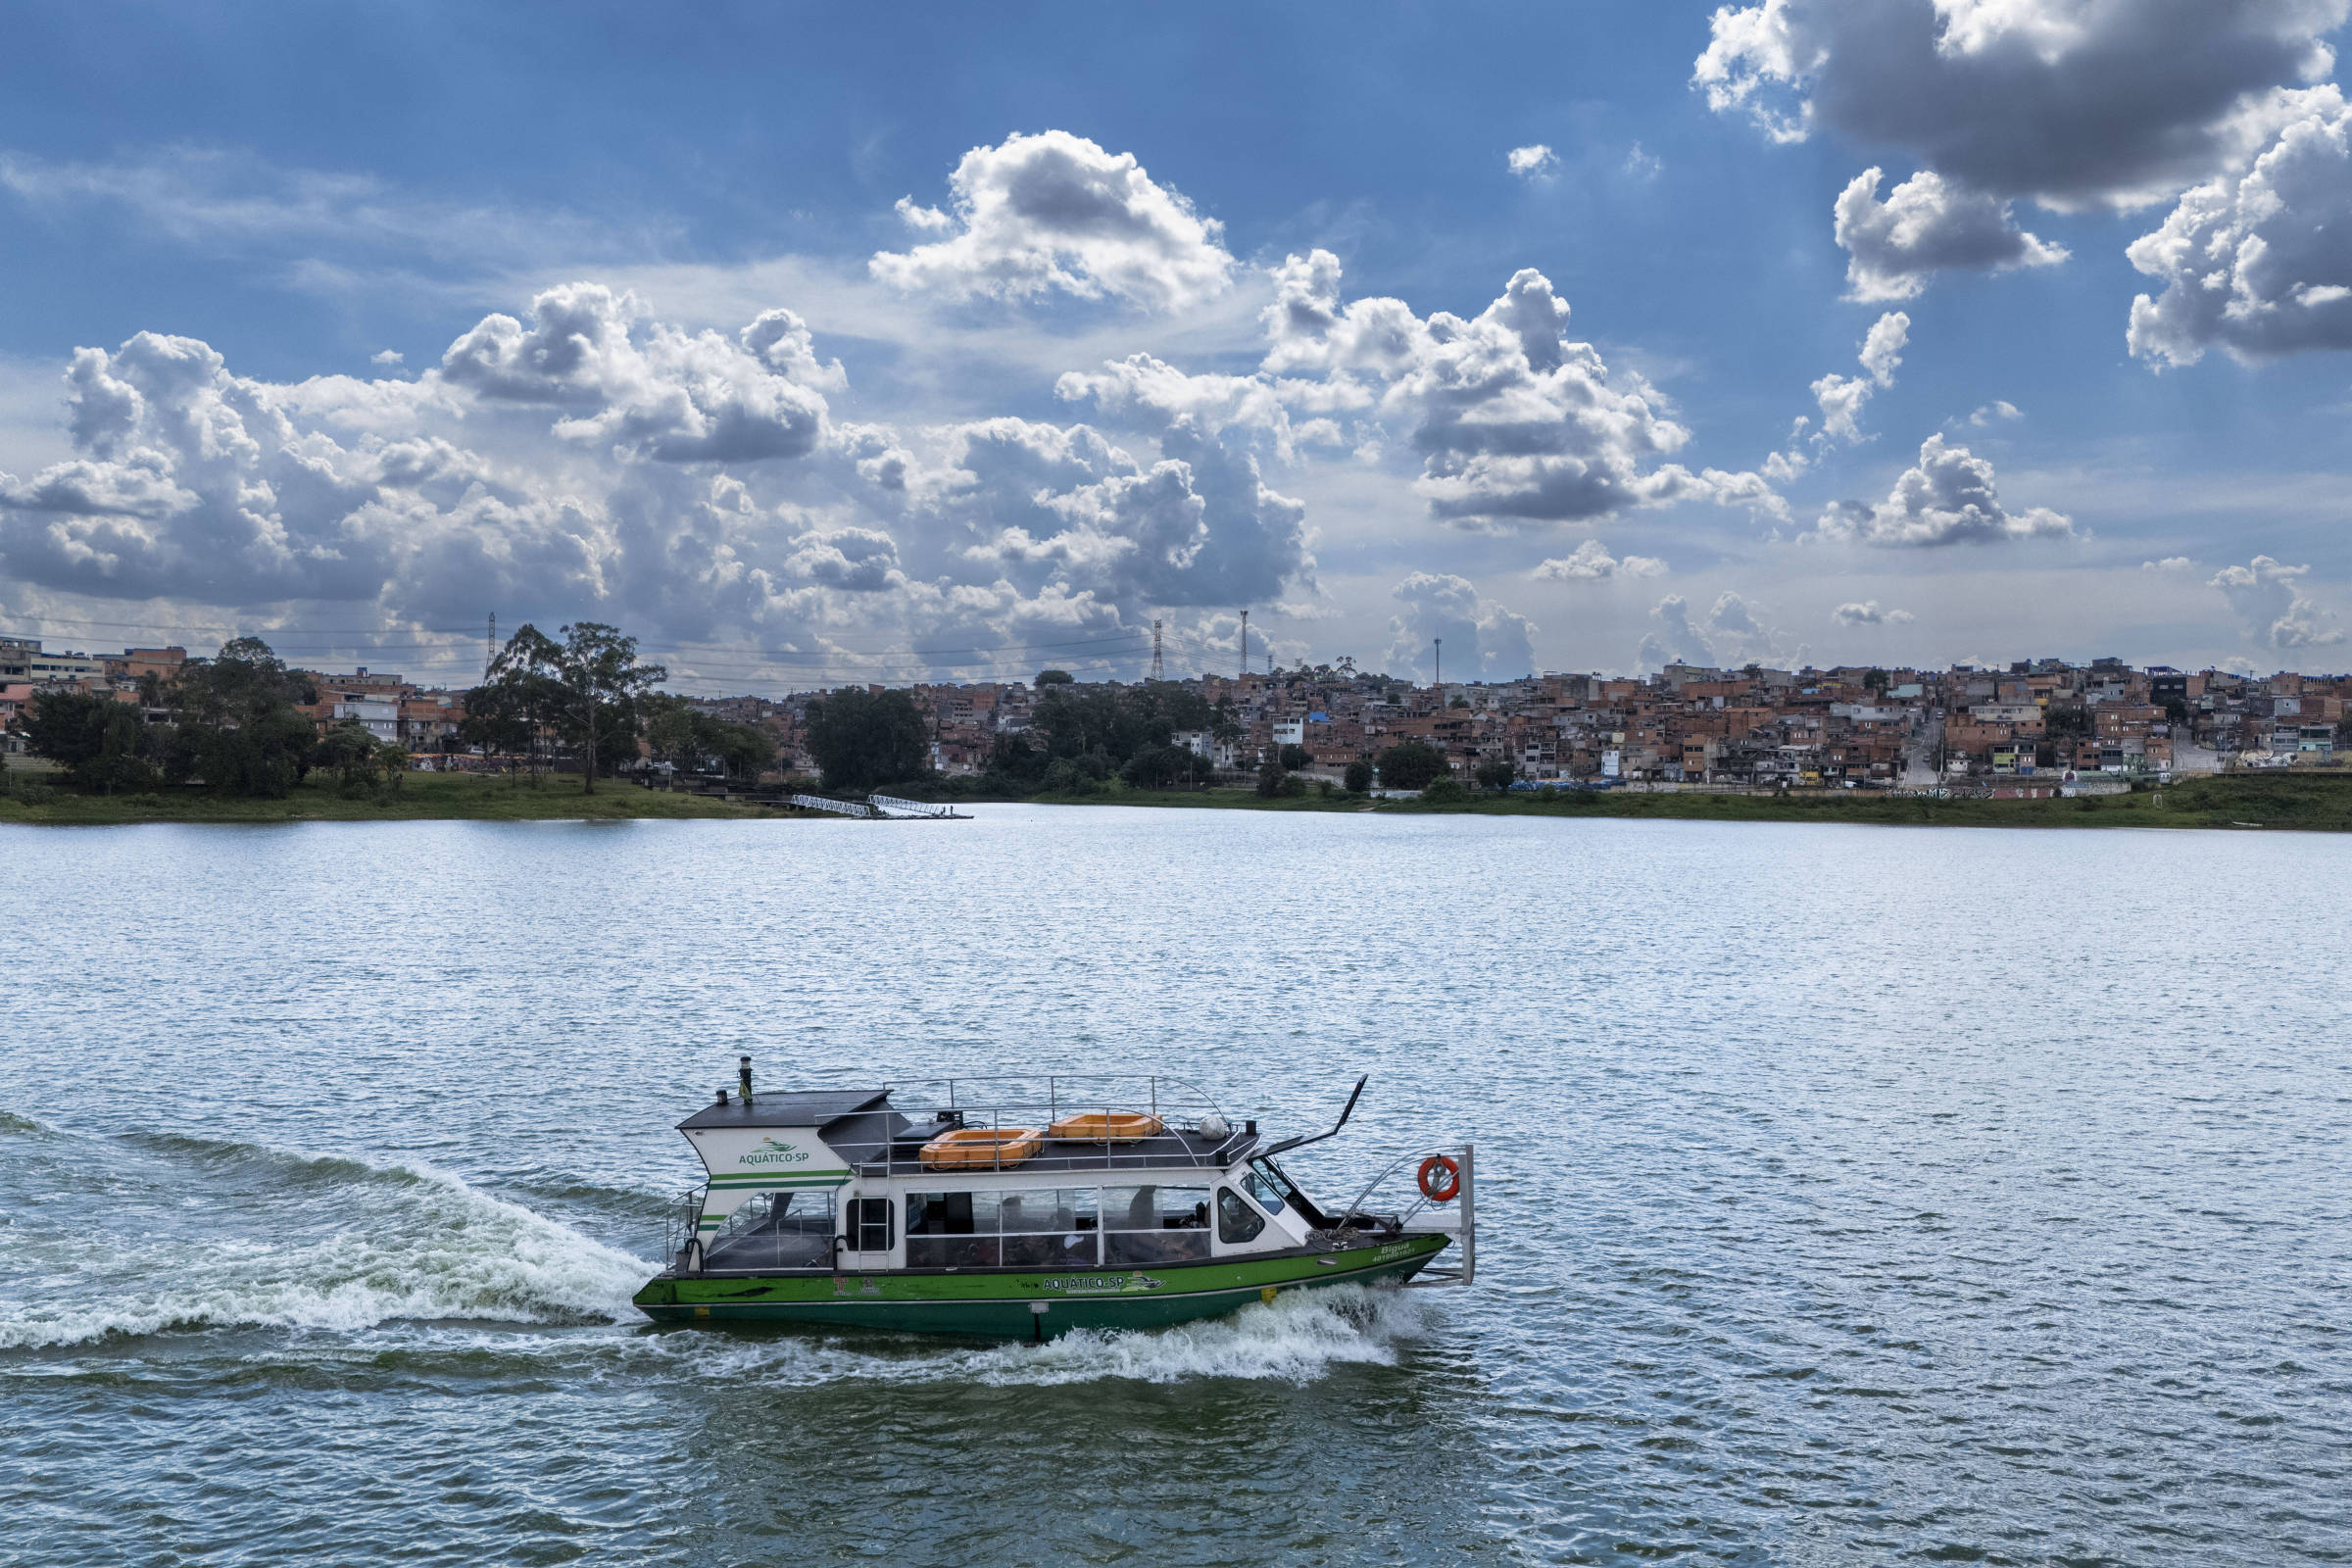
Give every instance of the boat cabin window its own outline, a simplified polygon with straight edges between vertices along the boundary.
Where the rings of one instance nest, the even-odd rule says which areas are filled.
[[[830,1268],[834,1263],[835,1193],[831,1189],[757,1193],[739,1205],[706,1247],[705,1267],[710,1270]]]
[[[1217,1194],[1219,1241],[1227,1245],[1245,1244],[1255,1239],[1264,1229],[1267,1219],[1231,1188],[1220,1188]]]
[[[1004,1266],[1045,1268],[1090,1268],[1098,1265],[1099,1218],[1096,1189],[1026,1189],[1003,1195],[998,1206]]]
[[[908,1195],[906,1205],[906,1263],[909,1268],[1024,1267],[1047,1269],[1099,1267],[1100,1211],[1094,1188]]]
[[[1269,1213],[1278,1213],[1284,1208],[1288,1184],[1283,1182],[1266,1168],[1253,1166],[1241,1178],[1241,1185],[1257,1203]]]
[[[1104,1265],[1111,1266],[1166,1263],[1207,1258],[1210,1254],[1208,1229],[1211,1193],[1207,1187],[1151,1185],[1103,1189]]]
[[[909,1194],[906,1199],[906,1231],[908,1267],[957,1267],[996,1262],[995,1237],[991,1235],[984,1246],[974,1238],[975,1224],[973,1194],[965,1193]]]
[[[888,1198],[864,1198],[852,1200],[850,1216],[852,1249],[860,1252],[886,1252],[892,1248],[894,1206]]]

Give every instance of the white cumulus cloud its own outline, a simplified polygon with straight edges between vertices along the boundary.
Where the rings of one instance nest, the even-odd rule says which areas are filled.
[[[534,299],[529,325],[504,314],[491,315],[450,346],[442,359],[441,378],[489,399],[552,407],[564,413],[553,429],[566,439],[612,447],[618,455],[663,462],[737,462],[807,455],[822,440],[828,409],[820,388],[844,384],[840,367],[817,364],[807,327],[787,310],[767,312],[732,338],[646,321],[638,301],[596,284],[578,283],[547,290]]]
[[[1894,383],[1894,372],[1902,363],[1901,354],[1907,343],[1911,319],[1905,312],[1890,312],[1882,316],[1870,328],[1859,356],[1859,361],[1880,387],[1890,388]]]
[[[1867,375],[1858,378],[1831,371],[1810,385],[1820,412],[1820,426],[1809,437],[1818,448],[1841,442],[1852,444],[1865,440],[1860,417],[1875,391],[1892,387],[1912,321],[1905,312],[1889,312],[1882,315],[1869,330],[1857,358]],[[1792,478],[1806,469],[1810,461],[1795,444],[1805,439],[1811,420],[1799,417],[1791,434],[1791,448],[1769,459],[1765,472],[1773,478]]]
[[[1936,433],[1922,445],[1918,463],[1897,479],[1886,500],[1875,505],[1853,501],[1834,502],[1819,520],[1819,531],[1824,537],[1849,539],[1876,546],[1928,547],[2063,536],[2073,533],[2071,518],[2043,507],[2012,512],[2000,503],[1992,465]]]
[[[2304,94],[2274,139],[2245,172],[2210,181],[2187,191],[2160,228],[2132,243],[2128,253],[2136,270],[2164,282],[2162,294],[2135,298],[2127,338],[2132,353],[2154,363],[2191,365],[2216,345],[2243,359],[2269,358],[2304,350],[2352,348],[2352,111],[2331,85]]]
[[[1884,172],[1875,167],[1854,177],[1835,204],[1835,233],[1838,244],[1849,253],[1847,275],[1850,297],[1866,303],[1915,298],[1939,270],[2003,270],[2054,265],[2067,259],[2068,252],[2017,227],[2005,198],[1969,191],[1933,171],[1923,171],[1893,188],[1883,202],[1877,194]]]
[[[1277,272],[1277,299],[1263,315],[1271,342],[1262,373],[1319,372],[1319,382],[1283,381],[1285,398],[1311,397],[1327,408],[1361,402],[1385,424],[1403,429],[1423,467],[1416,488],[1440,519],[1490,522],[1583,520],[1637,507],[1701,499],[1782,514],[1784,505],[1760,475],[1708,469],[1697,473],[1666,461],[1690,440],[1657,392],[1636,373],[1612,370],[1593,347],[1566,336],[1569,310],[1541,271],[1523,268],[1511,277],[1502,295],[1473,319],[1439,311],[1424,319],[1398,299],[1368,298],[1341,304],[1339,260],[1320,251],[1289,259]]]
[[[1534,673],[1533,627],[1529,619],[1480,595],[1473,584],[1460,576],[1415,571],[1399,582],[1391,594],[1402,608],[1391,620],[1392,642],[1387,657],[1390,667],[1436,671],[1436,639],[1443,639],[1445,671],[1449,680],[1510,680]]]
[[[1650,577],[1664,575],[1668,569],[1665,562],[1659,559],[1629,554],[1622,558],[1613,558],[1598,539],[1588,539],[1567,557],[1544,560],[1531,573],[1536,579],[1554,581],[1597,581],[1621,575],[1628,577]]]
[[[2241,618],[2249,639],[2274,651],[2333,646],[2346,640],[2332,613],[2304,594],[2303,587],[2310,569],[2308,565],[2286,565],[2268,556],[2255,556],[2248,565],[2223,567],[2208,585],[2222,592]]]
[[[1878,602],[1874,601],[1840,603],[1832,612],[1832,620],[1840,626],[1853,627],[1865,625],[1906,624],[1916,619],[1910,612],[1898,609],[1882,610]]]
[[[951,175],[952,208],[945,212],[902,200],[898,212],[918,233],[944,236],[903,252],[879,252],[868,264],[873,276],[901,288],[952,297],[1026,298],[1056,291],[1087,299],[1108,296],[1153,311],[1182,311],[1225,290],[1234,266],[1216,220],[1203,218],[1182,194],[1152,179],[1131,153],[1111,154],[1094,141],[1056,129],[967,151]]]
[[[1559,161],[1550,147],[1540,143],[1511,148],[1506,156],[1507,167],[1512,173],[1528,178],[1542,177],[1555,172]]]
[[[1695,62],[1692,78],[1717,112],[1749,114],[1777,139],[1795,140],[1824,125],[1860,145],[1898,148],[1966,190],[1996,198],[2031,198],[2052,208],[2128,207],[2164,199],[2241,161],[2262,136],[2258,122],[2277,93],[2324,78],[2334,63],[2326,36],[2345,22],[2349,0],[1766,0],[1715,11],[1709,45]]]
[[[831,654],[838,635],[990,646],[1030,636],[1132,627],[1145,612],[1268,602],[1314,586],[1303,506],[1264,482],[1245,429],[1233,445],[1187,417],[1131,409],[1152,451],[1139,460],[1091,427],[992,418],[918,430],[833,421],[826,397],[846,380],[795,315],[770,308],[736,332],[692,331],[659,320],[634,297],[585,282],[543,291],[520,316],[490,315],[453,341],[440,366],[411,380],[331,376],[280,384],[238,375],[204,342],[144,332],[112,351],[80,350],[67,374],[71,456],[22,479],[0,473],[0,575],[47,591],[236,607],[340,603],[340,618],[439,622],[490,609],[598,615],[658,636],[758,638],[763,646]]]
[[[1783,633],[1764,622],[1763,607],[1738,592],[1726,590],[1704,612],[1697,612],[1681,594],[1665,595],[1649,613],[1659,628],[1643,636],[1637,657],[1643,665],[1658,665],[1675,662],[1737,667],[1746,662],[1768,661],[1803,661],[1807,651],[1802,643],[1791,648]]]

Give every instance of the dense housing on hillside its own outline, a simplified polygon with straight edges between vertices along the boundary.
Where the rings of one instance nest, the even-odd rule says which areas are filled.
[[[2046,659],[1996,670],[1708,668],[1676,664],[1645,680],[1551,674],[1507,682],[1420,685],[1319,668],[1187,681],[1226,717],[1221,729],[1175,737],[1220,767],[1250,769],[1288,744],[1303,748],[1325,771],[1411,740],[1439,748],[1458,774],[1500,761],[1531,782],[1647,781],[1779,787],[1926,787],[1958,780],[2026,786],[2074,774],[2157,775],[2238,766],[2309,766],[2334,763],[2352,678],[2130,668],[2111,659],[2081,666]],[[1025,728],[1035,692],[1017,684],[912,688],[916,702],[936,721],[936,765],[947,774],[982,769],[999,736]]]
[[[2235,768],[2333,766],[2352,734],[2344,711],[2352,677],[2136,668],[2104,658],[2085,664],[2039,659],[2000,669],[1714,668],[1676,664],[1644,679],[1552,673],[1508,682],[1425,685],[1324,666],[1170,682],[1200,699],[1214,722],[1168,738],[1200,758],[1204,771],[1248,772],[1297,747],[1328,775],[1409,740],[1436,747],[1459,775],[1504,766],[1533,784],[1631,782],[1779,788],[1980,788],[2033,794],[2074,775],[2163,776]],[[463,764],[464,691],[426,689],[364,667],[353,673],[314,672],[317,700],[307,710],[322,730],[347,717],[416,755],[420,766]],[[183,648],[129,649],[113,656],[45,653],[36,639],[0,638],[0,727],[10,728],[38,688],[71,685],[149,706],[188,658]],[[931,731],[931,766],[949,778],[983,773],[1010,738],[1030,733],[1044,687],[994,683],[914,685],[908,692]],[[821,691],[775,699],[749,696],[693,700],[710,715],[762,728],[777,741],[780,767],[812,772],[805,739],[808,709]],[[1134,691],[1115,681],[1086,691]]]

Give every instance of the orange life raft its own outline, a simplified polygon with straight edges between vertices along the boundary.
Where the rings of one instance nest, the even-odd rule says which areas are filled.
[[[1155,1116],[1138,1112],[1086,1112],[1063,1117],[1049,1125],[1047,1136],[1057,1141],[1104,1144],[1134,1143],[1162,1134],[1165,1130],[1164,1123]]]
[[[948,1132],[927,1142],[920,1151],[920,1161],[926,1169],[1007,1168],[1020,1164],[1041,1152],[1042,1136],[1032,1128],[964,1128]]]

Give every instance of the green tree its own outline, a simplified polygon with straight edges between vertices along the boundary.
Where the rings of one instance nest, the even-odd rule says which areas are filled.
[[[1285,785],[1289,775],[1279,760],[1269,760],[1260,765],[1254,791],[1261,798],[1280,798],[1285,792]]]
[[[1347,791],[1355,794],[1367,794],[1373,786],[1373,767],[1369,761],[1359,758],[1349,762],[1345,769],[1344,782]]]
[[[106,695],[68,690],[53,690],[37,693],[25,724],[29,750],[62,764],[75,789],[112,794],[118,789],[151,789],[157,772],[146,757],[150,741],[139,710]]]
[[[1129,784],[1139,788],[1153,789],[1169,788],[1194,776],[1199,760],[1189,749],[1148,742],[1139,748],[1120,769],[1121,777]]]
[[[1302,769],[1312,764],[1315,759],[1304,747],[1289,743],[1281,748],[1279,758],[1282,766],[1287,770],[1295,771]]]
[[[704,760],[701,721],[704,715],[683,698],[667,694],[655,694],[646,701],[646,739],[655,760],[687,770],[697,770]]]
[[[1045,793],[1082,796],[1102,793],[1109,772],[1108,760],[1099,752],[1075,758],[1056,758],[1046,767],[1042,787]]]
[[[773,762],[777,749],[771,736],[757,727],[724,720],[703,710],[684,698],[658,693],[647,700],[646,739],[656,759],[689,771],[718,770],[737,778],[753,778]]]
[[[1481,760],[1475,770],[1476,781],[1483,787],[1494,789],[1506,788],[1517,779],[1519,772],[1517,765],[1506,759],[1495,758]]]
[[[1049,757],[1062,758],[1101,752],[1114,768],[1122,765],[1146,746],[1165,746],[1176,731],[1207,728],[1213,713],[1199,695],[1174,683],[1163,682],[1124,688],[1104,686],[1056,686],[1040,698],[1031,714],[1032,728],[1043,737]]]
[[[776,742],[770,734],[756,726],[713,720],[713,751],[731,776],[753,780],[775,763],[778,752]]]
[[[505,678],[476,687],[465,699],[465,715],[459,726],[459,740],[469,746],[479,747],[488,755],[523,756],[535,779],[541,739],[547,728],[547,718],[562,702],[562,694],[553,690],[553,681],[512,674]]]
[[[1381,782],[1388,788],[1415,790],[1424,789],[1435,780],[1448,775],[1450,770],[1444,754],[1434,747],[1419,741],[1406,741],[1382,751],[1376,760]]]
[[[582,621],[562,626],[560,644],[525,622],[494,660],[485,686],[509,690],[494,701],[537,719],[582,749],[585,793],[593,793],[601,755],[616,764],[622,752],[633,747],[639,729],[641,704],[651,689],[667,678],[664,666],[638,662],[636,640],[604,623]]]
[[[839,689],[808,705],[806,742],[829,789],[866,791],[883,784],[923,779],[929,772],[930,728],[906,691],[871,692],[856,687]]]
[[[1040,670],[1035,682],[1036,686],[1041,689],[1051,686],[1074,684],[1074,678],[1068,671],[1053,668]]]
[[[999,734],[992,744],[987,773],[1002,785],[1024,789],[1035,789],[1051,761],[1050,755],[1024,731]]]
[[[314,756],[315,766],[335,770],[347,794],[374,785],[381,777],[382,763],[376,740],[359,719],[347,717],[333,724],[318,740]]]
[[[306,675],[289,669],[261,638],[241,637],[225,643],[211,661],[190,661],[167,694],[172,713],[172,729],[165,774],[175,782],[197,779],[216,791],[260,798],[281,798],[308,773],[318,738],[316,724],[295,706],[317,701],[317,691]]]

